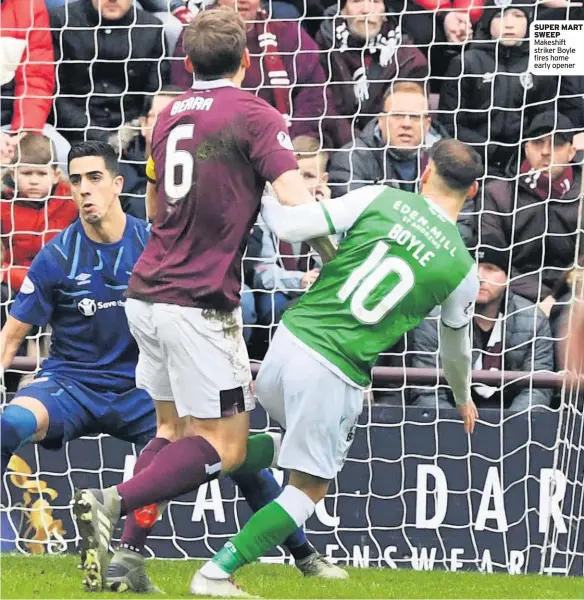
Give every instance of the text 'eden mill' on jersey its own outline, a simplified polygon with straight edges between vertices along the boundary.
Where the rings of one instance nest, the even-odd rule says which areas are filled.
[[[427,243],[438,250],[443,249],[447,251],[454,257],[456,248],[439,228],[435,226],[430,227],[427,219],[400,200],[396,200],[393,207],[400,214],[404,223],[408,225],[410,230],[399,224],[395,224],[388,233],[388,238],[407,249],[421,266],[426,266],[429,260],[435,256],[434,252],[426,249]],[[446,222],[446,217],[434,209],[429,200],[429,208],[441,219]],[[415,236],[410,229],[415,230],[422,234],[425,238],[423,241]]]

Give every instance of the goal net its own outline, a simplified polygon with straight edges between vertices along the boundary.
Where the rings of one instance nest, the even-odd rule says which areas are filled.
[[[306,526],[308,538],[321,553],[342,564],[396,568],[498,571],[580,575],[584,573],[582,466],[583,423],[581,390],[561,384],[564,341],[578,293],[581,220],[580,200],[582,180],[579,156],[569,155],[560,179],[545,178],[536,162],[488,174],[475,200],[466,203],[459,224],[470,249],[499,246],[484,231],[499,226],[510,265],[499,310],[487,314],[474,334],[474,380],[480,420],[473,436],[466,436],[440,374],[437,314],[430,315],[420,336],[415,332],[381,356],[346,465]],[[496,80],[507,67],[496,62],[494,72],[452,75],[448,64],[457,60],[441,19],[425,8],[374,18],[377,4],[371,1],[369,22],[352,16],[370,38],[368,47],[355,45],[359,26],[347,26],[348,11],[358,16],[357,0],[343,2],[342,14],[330,8],[322,14],[306,3],[273,2],[268,8],[268,19],[294,29],[297,41],[303,28],[319,41],[304,40],[290,52],[278,27],[266,29],[257,41],[260,53],[252,54],[261,80],[249,90],[286,106],[291,130],[315,139],[328,154],[329,182],[318,173],[306,174],[307,184],[335,195],[358,183],[385,183],[410,191],[417,190],[429,146],[449,131],[464,140],[461,129],[487,132],[476,148],[513,159],[515,150],[524,161],[529,122],[550,110],[556,115],[567,99],[577,103],[582,98],[549,79],[552,97],[531,94],[542,83],[526,72],[506,76],[524,89],[517,106],[501,106]],[[79,539],[69,504],[74,488],[111,486],[131,476],[137,449],[125,442],[103,435],[77,439],[55,453],[30,445],[17,452],[5,477],[1,511],[1,550],[56,554],[74,550]],[[222,478],[172,502],[150,537],[148,551],[157,558],[207,558],[247,521],[251,512],[230,480]],[[254,362],[261,361],[282,310],[305,291],[305,274],[319,265],[299,247],[284,247],[258,224],[254,232],[259,245],[253,253],[251,241],[244,259],[247,342]],[[151,60],[153,68],[162,78],[166,62],[175,66],[181,57],[171,57],[182,26],[164,10],[160,27],[165,56],[136,56],[138,17],[125,27],[124,86],[118,97],[157,96],[167,79],[148,89],[134,89],[136,62]],[[50,226],[46,202],[40,210],[46,217],[44,228],[24,227],[15,216],[16,195],[5,192],[2,197],[2,322],[19,290],[11,281],[23,236],[44,238]],[[152,127],[153,106],[133,114],[118,103],[124,128],[103,126],[119,151],[121,163],[142,174],[146,158],[144,128]],[[90,70],[89,87],[77,94],[91,113],[114,101],[102,85],[107,82],[102,44],[106,21],[82,32],[94,45],[85,67]],[[51,334],[47,329],[33,332],[5,374],[4,405],[40,366]],[[394,79],[420,81],[430,105],[415,109],[415,91],[406,88],[408,109],[391,109],[386,94],[391,63],[395,65]],[[54,103],[59,130],[58,95],[72,83],[57,79],[72,56],[67,55],[74,3],[68,3],[64,27],[51,31],[60,53]],[[552,153],[560,153],[567,138],[556,121],[546,135],[553,135]],[[260,407],[251,417],[254,432],[275,428]],[[441,117],[443,89],[457,94],[456,104],[445,119]],[[462,13],[478,38],[481,7]],[[517,300],[520,281],[528,276],[534,298]],[[519,115],[518,140],[511,140],[501,123],[517,123],[512,114]],[[134,155],[123,140],[129,126],[142,154]],[[334,132],[345,128],[351,139],[344,147],[334,146]],[[276,562],[292,560],[280,547],[263,559]],[[472,104],[475,94],[489,94],[489,107]],[[312,161],[316,151],[304,145],[298,158]],[[324,81],[313,80],[305,65],[321,69]],[[353,114],[340,112],[347,97],[355,106]],[[534,302],[546,299],[555,306],[542,305],[549,317],[535,307]],[[321,107],[311,114],[305,92]],[[421,60],[421,69],[408,75],[408,64]],[[133,189],[125,197],[140,200],[143,191]],[[4,189],[15,184],[4,169]],[[101,129],[94,121],[87,121],[85,131]],[[191,1],[188,6],[195,12],[205,4]],[[543,209],[529,214],[533,203]]]

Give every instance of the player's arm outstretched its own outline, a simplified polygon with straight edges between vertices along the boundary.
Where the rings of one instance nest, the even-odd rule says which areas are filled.
[[[265,181],[271,185],[276,198],[284,206],[291,207],[315,204],[316,200],[308,190],[300,172],[290,137],[285,123],[282,116],[278,111],[262,102],[254,101],[246,104],[247,130],[249,149],[249,156],[255,170]],[[325,234],[305,239],[319,254],[324,262],[330,261],[336,253],[336,249],[329,237]]]
[[[466,433],[473,433],[475,422],[478,417],[478,412],[471,395],[471,379],[472,357],[470,326],[474,304],[478,293],[479,283],[476,266],[473,267],[467,276],[442,305],[440,324],[440,356],[445,376],[452,390],[457,407],[463,419]]]
[[[19,347],[34,325],[43,326],[47,324],[53,311],[52,298],[53,286],[50,280],[50,267],[47,263],[45,250],[43,249],[32,262],[27,275],[13,304],[9,315],[0,333],[1,363],[2,371],[9,368]]]
[[[1,371],[2,375],[11,365],[18,349],[25,338],[30,332],[32,325],[20,321],[9,315],[0,333],[1,363]]]
[[[262,217],[271,231],[279,238],[292,243],[311,240],[311,239],[345,232],[352,226],[358,217],[367,207],[385,188],[384,186],[366,186],[335,199],[330,199],[293,206],[284,206],[272,196],[264,195],[262,202]]]

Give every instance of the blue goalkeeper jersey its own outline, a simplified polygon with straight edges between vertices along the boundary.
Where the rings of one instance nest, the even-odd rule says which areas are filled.
[[[65,229],[42,249],[32,263],[18,295],[11,309],[11,316],[22,322],[38,326],[50,325],[52,329],[50,355],[43,363],[41,376],[50,374],[67,377],[91,388],[122,392],[135,387],[135,371],[138,355],[138,348],[129,330],[124,308],[125,300],[124,294],[133,268],[144,248],[149,236],[150,227],[146,222],[128,215],[122,240],[111,244],[95,242],[88,238],[79,220]]]

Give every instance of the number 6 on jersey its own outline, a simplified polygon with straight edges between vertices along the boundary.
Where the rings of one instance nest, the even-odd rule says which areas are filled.
[[[185,150],[180,150],[176,148],[180,141],[193,138],[194,134],[194,123],[178,125],[170,131],[166,145],[166,157],[164,173],[164,191],[169,204],[174,204],[186,197],[193,184],[194,166],[194,158],[192,154]],[[181,168],[177,176],[177,167]]]

